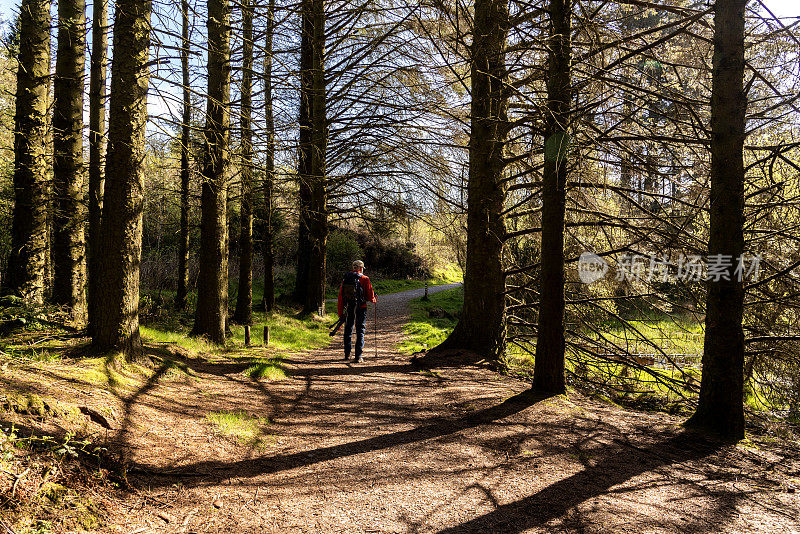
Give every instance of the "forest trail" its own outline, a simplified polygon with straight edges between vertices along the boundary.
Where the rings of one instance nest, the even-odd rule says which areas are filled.
[[[286,359],[290,378],[273,383],[245,377],[240,364],[188,362],[196,374],[183,380],[152,381],[126,401],[122,427],[114,441],[125,450],[131,483],[138,489],[111,503],[110,532],[167,532],[253,533],[263,532],[800,532],[798,496],[786,484],[797,485],[798,469],[775,453],[738,446],[719,446],[682,432],[673,416],[628,411],[582,397],[534,399],[525,394],[529,384],[478,368],[421,372],[411,369],[408,356],[396,352],[408,314],[407,302],[422,293],[418,290],[378,297],[378,358],[373,355],[373,317],[370,309],[365,363],[355,366],[342,361],[341,336],[328,348]],[[208,414],[243,411],[252,425],[248,441],[222,435]]]

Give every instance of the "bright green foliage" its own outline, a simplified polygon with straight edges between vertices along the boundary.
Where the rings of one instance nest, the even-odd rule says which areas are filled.
[[[411,315],[411,321],[403,327],[407,337],[400,346],[400,352],[410,354],[429,349],[441,343],[449,334],[455,326],[463,303],[463,287],[458,287],[430,295],[429,300],[415,299],[410,303]]]

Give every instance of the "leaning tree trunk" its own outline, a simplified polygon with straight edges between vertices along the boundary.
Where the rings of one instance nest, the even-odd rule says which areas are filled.
[[[99,291],[100,269],[100,246],[101,216],[104,181],[103,177],[105,153],[105,107],[108,34],[107,0],[93,0],[92,45],[90,72],[89,109],[89,184],[87,257],[88,327],[88,335],[93,335],[97,312],[97,302],[102,296]]]
[[[571,53],[570,36],[571,0],[550,0],[550,23],[549,70],[547,82],[548,99],[545,123],[545,158],[543,174],[541,269],[540,302],[533,384],[535,392],[562,394],[565,390],[564,366],[565,360],[564,316],[565,312],[564,285],[565,281],[564,260],[565,190],[567,176],[569,141],[568,129],[571,103],[570,60]]]
[[[230,83],[230,9],[228,0],[208,0],[208,93],[201,200],[201,240],[200,245],[197,307],[192,335],[206,337],[216,344],[224,344],[228,306],[227,181],[229,169],[229,144],[228,139],[230,126],[229,105]]]
[[[189,235],[189,187],[190,179],[189,156],[191,109],[191,101],[189,67],[189,5],[188,0],[181,0],[182,30],[182,45],[180,53],[181,58],[183,93],[183,110],[180,155],[180,227],[178,259],[178,274],[175,303],[175,307],[181,311],[185,310],[188,285]]]
[[[325,24],[324,0],[302,0],[301,73],[301,102],[299,122],[300,131],[299,138],[299,207],[298,264],[295,294],[303,308],[303,313],[313,313],[324,305],[327,237],[329,231],[327,219],[327,195],[325,169],[327,134],[324,60]]]
[[[240,324],[248,325],[252,323],[252,274],[253,252],[253,211],[254,199],[253,180],[252,109],[253,33],[253,11],[249,0],[242,0],[243,22],[243,45],[241,107],[241,152],[242,165],[241,172],[241,206],[239,252],[239,279],[234,320]]]
[[[727,439],[738,440],[744,437],[743,384],[744,338],[742,326],[744,302],[744,283],[734,271],[744,250],[744,183],[745,175],[743,157],[745,134],[746,95],[743,87],[744,73],[744,33],[746,0],[717,0],[715,7],[715,24],[711,108],[712,115],[710,221],[709,256],[722,255],[732,260],[732,265],[727,271],[728,280],[709,281],[706,305],[705,336],[700,395],[697,410],[687,424],[709,430]]]
[[[9,257],[5,287],[21,296],[28,305],[43,305],[46,272],[47,230],[47,117],[50,58],[50,12],[51,2],[47,0],[23,0],[20,8],[19,67],[17,74],[14,150],[15,161],[13,179],[15,201],[11,233],[12,249]]]
[[[129,362],[142,356],[138,313],[140,264],[141,260],[145,146],[145,133],[147,118],[147,94],[149,78],[148,58],[149,54],[151,2],[144,0],[116,0],[113,47],[116,52],[112,59],[108,141],[100,248],[100,277],[98,291],[102,296],[97,303],[97,320],[93,337],[93,347],[103,351],[121,351]]]
[[[505,164],[505,145],[509,127],[507,118],[508,98],[507,73],[505,59],[509,21],[508,6],[506,0],[477,0],[475,7],[475,29],[472,47],[471,84],[472,91],[467,220],[467,251],[464,281],[464,305],[460,319],[450,336],[431,352],[449,349],[466,349],[479,357],[498,361],[505,351],[506,327],[505,276],[502,260],[506,230],[504,212],[506,192],[503,180]]]
[[[273,215],[273,192],[275,181],[275,136],[272,95],[272,58],[273,48],[275,0],[269,0],[264,54],[264,82],[265,126],[266,144],[264,188],[264,224],[263,245],[264,267],[264,283],[263,302],[265,311],[270,312],[275,306],[274,259],[273,242],[274,238]]]
[[[56,67],[54,83],[53,131],[54,167],[54,230],[53,253],[54,277],[52,299],[54,303],[67,306],[73,319],[78,322],[84,322],[86,315],[85,282],[85,256],[83,190],[83,88],[85,69],[85,0],[58,0],[58,37]]]

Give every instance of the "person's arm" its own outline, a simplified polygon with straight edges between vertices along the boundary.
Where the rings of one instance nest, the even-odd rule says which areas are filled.
[[[364,286],[366,301],[369,302],[376,303],[376,296],[373,289],[371,282],[368,277],[362,277],[365,282],[365,288]]]
[[[339,294],[338,292],[337,311],[338,315],[341,317],[343,313],[342,289],[342,286],[340,283]]]

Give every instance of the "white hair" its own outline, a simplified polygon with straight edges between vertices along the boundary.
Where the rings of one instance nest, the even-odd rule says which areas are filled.
[[[364,267],[364,262],[360,260],[355,260],[352,264],[352,266],[353,270],[357,270],[365,268]]]

